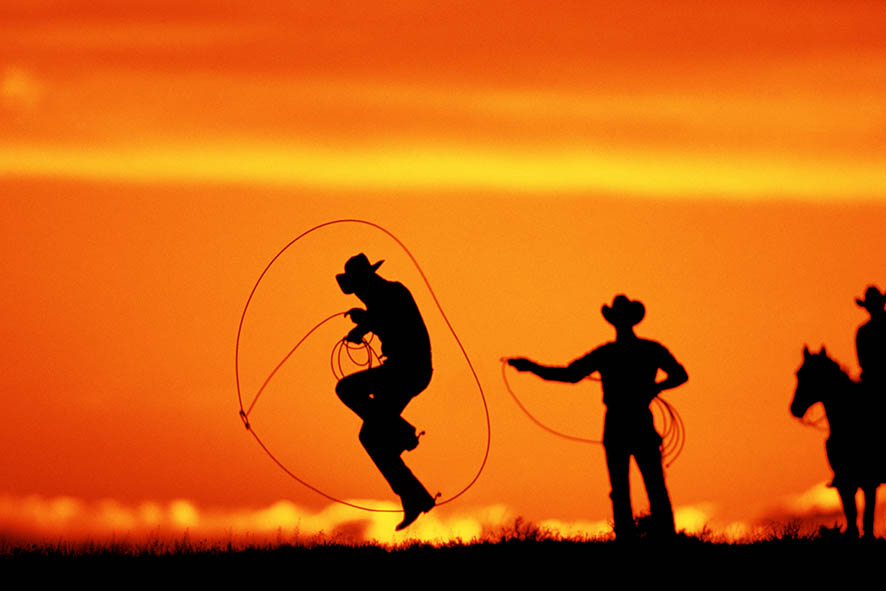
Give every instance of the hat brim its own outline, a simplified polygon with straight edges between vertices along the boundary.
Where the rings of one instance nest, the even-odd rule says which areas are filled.
[[[858,306],[867,310],[882,308],[886,305],[886,297],[882,297],[877,300],[870,298],[864,300],[860,299],[856,299],[855,301]]]
[[[630,302],[620,305],[618,309],[604,304],[601,310],[603,316],[605,320],[614,326],[634,326],[640,322],[645,316],[645,306],[640,301],[630,301]]]
[[[336,275],[336,279],[343,293],[347,294],[351,294],[355,293],[356,283],[374,274],[385,260],[381,260],[356,271],[342,273]]]

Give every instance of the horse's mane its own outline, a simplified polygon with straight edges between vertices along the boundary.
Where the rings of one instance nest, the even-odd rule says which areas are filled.
[[[825,370],[831,374],[849,382],[857,383],[851,376],[850,372],[841,364],[829,356],[826,350],[823,347],[818,354],[812,354],[811,357],[817,359],[818,361]]]

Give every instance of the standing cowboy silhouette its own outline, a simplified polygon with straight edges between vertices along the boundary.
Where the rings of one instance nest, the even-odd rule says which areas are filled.
[[[870,319],[858,328],[856,336],[856,346],[858,359],[861,370],[861,381],[866,391],[873,396],[878,404],[886,404],[886,308],[886,293],[881,293],[877,287],[869,286],[866,291],[864,300],[856,299],[857,305],[865,309],[870,314]]]
[[[415,449],[418,439],[415,428],[400,415],[411,399],[423,391],[429,384],[432,373],[430,342],[428,333],[418,308],[409,290],[399,282],[391,282],[377,275],[376,271],[383,261],[371,264],[364,253],[349,258],[345,265],[345,273],[335,276],[344,294],[354,294],[366,305],[366,309],[354,308],[346,313],[356,325],[345,338],[351,343],[361,343],[368,332],[380,338],[382,365],[344,377],[336,385],[336,395],[364,421],[359,436],[360,441],[394,492],[401,497],[404,517],[395,529],[402,530],[435,506],[435,500],[400,458],[403,451]]]
[[[566,366],[545,366],[524,358],[509,358],[508,363],[520,371],[530,371],[545,380],[576,383],[595,372],[600,372],[606,410],[603,441],[610,481],[615,533],[617,538],[629,538],[636,535],[630,496],[629,464],[632,454],[643,476],[649,500],[654,534],[673,535],[675,531],[672,507],[664,480],[660,447],[662,439],[655,429],[649,405],[661,391],[679,386],[688,380],[687,373],[666,348],[658,342],[637,337],[633,327],[643,319],[646,307],[639,301],[631,301],[624,295],[617,295],[612,304],[602,306],[602,316],[616,328],[616,340],[598,347]],[[658,370],[664,371],[668,377],[660,382],[655,382]]]

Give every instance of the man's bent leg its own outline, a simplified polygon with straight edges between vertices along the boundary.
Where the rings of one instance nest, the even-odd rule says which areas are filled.
[[[374,421],[364,423],[360,433],[360,440],[376,465],[395,493],[401,497],[404,514],[403,519],[395,529],[400,530],[408,526],[418,518],[420,514],[428,511],[434,507],[435,500],[400,458],[402,448],[397,440],[391,437],[390,427]]]
[[[343,377],[337,384],[335,390],[341,401],[365,421],[373,416],[373,395],[379,389],[380,381],[376,368],[359,372]]]
[[[616,537],[626,538],[634,535],[635,531],[630,494],[629,469],[630,453],[625,445],[608,443],[604,445],[611,488],[610,497],[612,501],[614,526]]]
[[[403,418],[400,414],[413,396],[398,393],[404,389],[392,383],[391,374],[384,366],[358,372],[342,378],[336,385],[336,393],[341,401],[365,421],[383,421],[397,441],[401,451],[414,449],[419,444],[415,427]]]
[[[675,527],[672,506],[665,483],[660,448],[656,445],[650,445],[646,448],[638,450],[634,455],[644,480],[650,507],[651,518],[657,534],[666,535],[674,535]]]
[[[383,421],[365,421],[358,437],[370,457],[391,487],[394,493],[402,497],[413,499],[423,499],[432,498],[425,488],[406,465],[400,457],[402,451],[401,439],[392,428]]]

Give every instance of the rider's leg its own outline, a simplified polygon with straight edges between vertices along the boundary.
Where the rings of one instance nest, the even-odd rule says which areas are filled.
[[[863,527],[864,537],[867,539],[873,539],[874,535],[874,518],[878,485],[864,486],[864,498]]]
[[[857,487],[842,486],[838,486],[838,492],[842,502],[845,516],[847,521],[846,533],[851,536],[858,537],[857,516],[857,510],[855,498]]]

